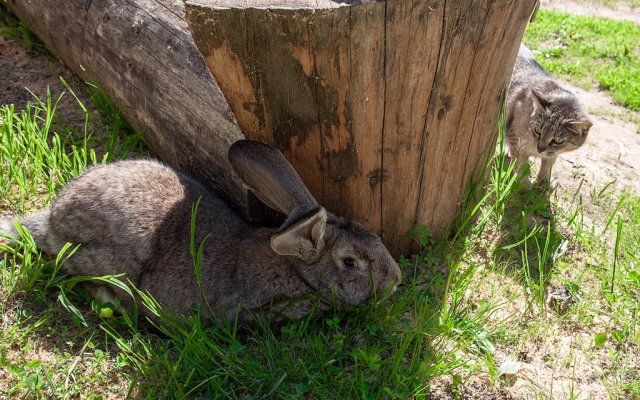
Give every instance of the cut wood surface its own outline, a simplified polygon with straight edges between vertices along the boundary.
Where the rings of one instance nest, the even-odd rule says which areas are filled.
[[[170,164],[184,169],[221,187],[235,203],[245,205],[246,193],[233,173],[226,157],[226,152],[231,143],[242,137],[227,103],[203,61],[194,43],[184,18],[184,5],[182,1],[158,0],[119,0],[107,1],[73,0],[58,1],[48,0],[9,0],[5,4],[31,27],[41,40],[72,69],[80,76],[95,83],[105,91],[133,128],[144,132],[146,141],[153,152]]]
[[[436,1],[412,0],[395,1],[211,0],[187,0],[187,18],[196,43],[226,97],[245,136],[267,142],[282,150],[320,202],[334,213],[352,217],[378,232],[392,252],[408,254],[417,248],[406,235],[412,227],[424,224],[437,238],[446,233],[463,200],[467,184],[477,178],[495,144],[497,121],[523,32],[537,1],[475,0]]]

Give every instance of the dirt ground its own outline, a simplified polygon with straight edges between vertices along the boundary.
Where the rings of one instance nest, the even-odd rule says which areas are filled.
[[[578,188],[586,194],[592,187],[601,187],[615,180],[619,189],[625,187],[640,195],[640,127],[636,121],[640,121],[640,113],[633,113],[615,104],[607,94],[597,90],[587,91],[564,83],[566,87],[575,93],[588,111],[594,123],[586,143],[581,149],[561,156],[554,169],[558,189],[573,194]],[[65,89],[58,77],[62,76],[71,83],[81,99],[88,105],[88,93],[78,78],[73,76],[60,61],[38,51],[30,51],[0,37],[0,104],[15,104],[17,110],[23,108],[27,102],[33,101],[33,96],[26,88],[43,99],[49,86],[55,98]],[[551,0],[542,0],[542,8],[564,11],[584,15],[594,15],[634,21],[640,25],[640,10],[624,5],[611,9],[583,2]],[[529,364],[527,375],[531,381],[537,381],[540,387],[549,388],[549,382],[558,379],[557,371],[550,370],[542,363],[534,362],[546,349],[532,349],[529,354],[533,361]],[[72,96],[66,94],[59,106],[59,113],[70,123],[82,123],[85,117],[77,112],[78,108]],[[580,387],[585,398],[606,398],[606,391],[600,384],[592,387]],[[592,376],[597,373],[587,360],[577,364],[581,370],[573,372],[578,376]],[[498,398],[528,398],[526,385],[520,388],[516,385],[509,391],[516,397],[493,397]],[[469,388],[472,398],[485,398],[483,394],[477,397],[472,394],[485,393],[483,389],[473,390],[473,383]],[[570,338],[558,338],[558,340],[573,340]],[[570,342],[566,347],[571,348]]]
[[[91,104],[87,86],[60,61],[49,54],[37,49],[27,50],[19,45],[0,36],[0,105],[14,104],[17,111],[23,109],[28,102],[35,103],[37,98],[46,101],[48,88],[54,101],[66,90],[61,77],[67,82],[85,105]],[[60,101],[58,108],[58,113],[67,123],[80,126],[84,123],[84,115],[80,110],[76,100],[67,92]]]

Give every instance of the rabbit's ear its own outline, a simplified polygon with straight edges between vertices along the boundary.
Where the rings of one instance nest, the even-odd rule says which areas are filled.
[[[292,218],[287,219],[280,231],[272,236],[271,241],[271,246],[274,251],[281,255],[295,256],[309,263],[316,261],[319,254],[324,250],[325,244],[324,238],[326,227],[327,216],[326,212],[323,208],[319,208],[309,211],[298,217],[296,214],[303,211],[299,207],[291,214],[296,220],[290,221]]]
[[[306,209],[318,208],[318,204],[293,168],[279,151],[265,144],[256,141],[246,140],[241,140],[234,143],[228,151],[228,157],[235,170],[248,188],[262,201],[269,206],[290,216],[296,207],[302,207]]]

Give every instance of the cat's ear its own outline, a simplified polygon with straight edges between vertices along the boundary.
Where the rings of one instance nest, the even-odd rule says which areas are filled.
[[[531,89],[533,96],[534,101],[536,104],[536,106],[540,106],[541,108],[545,109],[550,106],[552,102],[550,97],[542,93],[535,89]]]
[[[577,121],[573,121],[569,123],[569,126],[574,130],[582,135],[586,135],[591,127],[593,125],[591,121],[587,120],[579,120]]]

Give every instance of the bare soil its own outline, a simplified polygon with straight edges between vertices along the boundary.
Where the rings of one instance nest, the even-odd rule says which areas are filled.
[[[46,102],[48,89],[54,102],[65,92],[58,105],[58,114],[69,126],[83,126],[85,116],[73,96],[68,93],[61,79],[64,79],[84,104],[91,109],[90,95],[86,84],[66,67],[63,62],[46,52],[38,43],[33,50],[28,50],[21,46],[0,36],[0,105],[14,104],[16,110],[23,110],[27,103],[36,103],[38,99]]]

